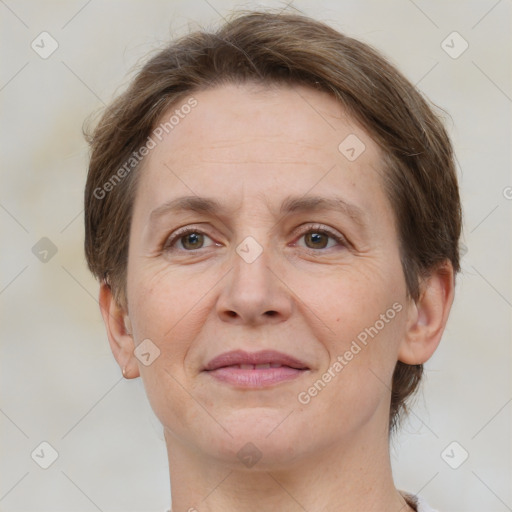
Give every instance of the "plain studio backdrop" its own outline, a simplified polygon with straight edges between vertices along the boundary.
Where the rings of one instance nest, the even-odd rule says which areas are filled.
[[[148,405],[141,381],[124,381],[111,353],[97,303],[98,285],[86,269],[83,253],[83,195],[89,151],[81,133],[83,121],[125,87],[135,65],[144,55],[192,27],[212,27],[235,8],[284,7],[284,2],[233,2],[224,0],[106,1],[42,1],[0,0],[1,54],[0,84],[2,158],[1,162],[0,217],[2,232],[0,292],[2,334],[0,427],[1,439],[0,510],[5,512],[32,511],[165,511],[169,503],[167,458],[161,430]],[[426,378],[408,422],[392,443],[393,465],[397,488],[420,494],[441,511],[503,512],[512,510],[511,477],[511,231],[512,203],[511,152],[511,0],[408,1],[351,0],[295,1],[291,6],[381,50],[433,102],[446,110],[445,119],[456,150],[465,220],[462,267],[452,314],[439,349],[426,366]]]

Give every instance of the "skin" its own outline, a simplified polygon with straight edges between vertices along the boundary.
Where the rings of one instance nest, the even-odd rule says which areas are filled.
[[[421,284],[421,298],[415,302],[408,297],[400,259],[397,230],[391,206],[383,190],[380,149],[331,96],[305,87],[263,87],[248,84],[223,86],[194,93],[198,105],[147,155],[136,197],[131,228],[127,278],[127,308],[116,304],[109,286],[101,285],[100,302],[112,351],[127,378],[142,377],[151,406],[162,423],[167,446],[174,512],[193,510],[218,512],[275,510],[286,511],[411,511],[395,488],[390,467],[388,432],[391,378],[397,359],[409,364],[425,363],[435,351],[446,323],[454,293],[453,271],[448,261]],[[217,381],[201,369],[213,357],[230,350],[258,351],[270,347],[305,361],[309,369],[297,379],[262,389],[240,389]],[[395,303],[403,307],[306,405],[297,398],[328,370],[364,329],[374,325]],[[362,210],[361,226],[348,214],[330,209],[279,214],[280,206],[288,195],[340,197]],[[212,197],[226,208],[215,214],[182,210],[151,223],[150,212],[170,200],[188,195]],[[365,144],[365,150],[355,161],[349,161],[337,148],[349,134],[354,134]],[[136,358],[133,350],[146,338],[159,348],[160,354],[148,367]],[[248,263],[235,251],[238,245],[249,235],[263,248],[257,260]],[[169,236],[185,225],[196,229],[199,239],[177,239],[170,250],[161,250]],[[261,458],[249,468],[236,455],[249,442]],[[344,235],[345,245],[326,235],[310,236],[322,228]]]

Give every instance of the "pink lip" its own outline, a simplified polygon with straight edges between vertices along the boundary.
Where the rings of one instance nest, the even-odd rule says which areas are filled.
[[[282,353],[270,350],[251,353],[240,350],[222,354],[214,358],[206,365],[205,370],[211,376],[221,381],[243,387],[258,387],[267,386],[297,378],[309,369],[302,361]]]

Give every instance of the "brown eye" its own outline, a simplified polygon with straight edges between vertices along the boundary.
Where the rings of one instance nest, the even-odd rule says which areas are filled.
[[[330,237],[326,234],[321,232],[314,231],[304,234],[306,244],[309,248],[316,249],[322,249],[326,247],[328,243]]]
[[[308,231],[303,232],[299,239],[300,240],[304,239],[304,242],[299,244],[309,250],[318,250],[348,247],[348,244],[343,235],[320,226],[311,226]]]
[[[192,250],[201,248],[204,242],[204,234],[196,232],[191,232],[184,235],[179,239],[181,242],[183,248],[188,250]]]
[[[182,251],[189,252],[206,248],[214,244],[213,240],[206,234],[199,230],[191,228],[187,228],[178,231],[170,236],[165,243],[163,250],[167,252]]]

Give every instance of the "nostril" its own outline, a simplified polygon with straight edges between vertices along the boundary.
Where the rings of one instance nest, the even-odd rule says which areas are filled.
[[[276,315],[277,313],[276,311],[270,310],[271,311],[267,311],[265,314],[272,317]]]

